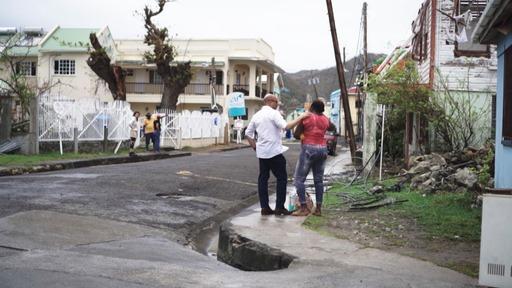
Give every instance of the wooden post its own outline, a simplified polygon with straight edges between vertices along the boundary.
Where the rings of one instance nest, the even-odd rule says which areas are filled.
[[[74,153],[77,154],[78,154],[78,129],[79,128],[75,127],[73,129],[73,135],[74,149]]]
[[[104,126],[104,131],[103,148],[103,152],[106,153],[108,149],[108,127],[106,126]]]
[[[338,40],[332,6],[331,0],[326,0],[328,11],[332,39],[333,43],[336,62],[337,66],[338,78],[340,86],[340,95],[343,106],[345,118],[346,127],[348,131],[348,143],[351,151],[352,161],[354,160],[356,148],[353,128],[347,90],[344,73],[344,66],[341,60],[339,45]]]
[[[363,27],[364,31],[363,44],[364,70],[363,71],[363,85],[366,85],[368,81],[368,65],[369,67],[368,58],[368,53],[367,30],[367,4],[365,1],[363,4]],[[365,88],[362,96],[359,90],[358,93],[358,100],[359,104],[358,111],[358,121],[357,125],[358,129],[358,135],[359,139],[363,139],[362,133],[364,133],[363,129],[364,121],[364,107],[363,103],[366,98],[366,90]]]
[[[363,26],[364,28],[363,47],[364,67],[364,71],[363,72],[365,76],[367,74],[368,64],[368,55],[367,51],[368,47],[367,42],[367,4],[365,1],[363,4]]]

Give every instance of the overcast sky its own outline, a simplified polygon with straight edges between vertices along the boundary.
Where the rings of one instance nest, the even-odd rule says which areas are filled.
[[[325,0],[177,0],[166,5],[164,13],[158,16],[156,22],[169,28],[170,32],[178,38],[262,38],[273,47],[276,63],[288,72],[295,72],[305,69],[322,69],[335,65]],[[42,27],[48,30],[54,26],[69,27],[100,28],[108,24],[115,39],[126,38],[142,38],[144,31],[141,16],[134,11],[141,11],[145,4],[156,6],[154,0],[5,0],[1,0],[0,27]],[[369,52],[380,53],[387,53],[410,36],[411,25],[423,0],[367,0],[368,6],[368,40]],[[357,54],[363,0],[332,0],[340,46],[346,46],[347,59]]]

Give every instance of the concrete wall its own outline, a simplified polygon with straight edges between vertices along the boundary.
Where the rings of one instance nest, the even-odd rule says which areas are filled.
[[[369,160],[373,159],[372,155],[377,148],[377,133],[381,133],[377,129],[377,121],[379,121],[377,114],[378,111],[377,106],[377,95],[372,93],[368,93],[367,96],[364,107],[364,125],[363,132],[364,130],[363,141],[363,165]],[[366,171],[370,170],[371,165],[367,165]]]
[[[512,165],[512,147],[504,146],[502,143],[503,113],[504,81],[512,81],[512,79],[504,79],[504,66],[505,62],[504,55],[505,50],[512,46],[512,34],[509,33],[507,37],[501,41],[498,47],[498,53],[499,61],[497,98],[496,121],[496,131],[495,168],[495,188],[512,188],[512,179],[511,175]]]

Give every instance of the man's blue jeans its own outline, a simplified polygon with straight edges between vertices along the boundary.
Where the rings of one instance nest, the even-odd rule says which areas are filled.
[[[284,209],[284,206],[286,198],[287,172],[286,169],[286,161],[285,157],[281,154],[269,159],[259,159],[259,168],[258,187],[258,191],[260,203],[261,208],[270,208],[269,203],[268,186],[268,182],[270,175],[271,170],[277,180],[276,187],[276,209]]]
[[[312,169],[315,189],[316,203],[321,204],[323,200],[323,194],[324,190],[323,181],[323,177],[325,166],[325,162],[327,158],[327,147],[322,145],[312,145],[304,144],[302,147],[299,159],[296,166],[294,177],[294,182],[299,198],[300,204],[306,204],[305,187],[304,183],[310,170]]]

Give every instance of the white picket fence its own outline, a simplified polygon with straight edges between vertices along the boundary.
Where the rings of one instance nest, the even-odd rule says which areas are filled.
[[[218,138],[223,136],[222,132],[226,121],[217,113],[194,111],[185,110],[179,113],[172,111],[159,109],[155,113],[165,114],[161,121],[162,128],[161,137],[161,143],[164,147],[169,141],[171,145],[177,149],[182,149],[182,140],[187,139],[199,139]]]
[[[108,140],[120,141],[129,139],[130,135],[128,125],[132,118],[132,112],[129,103],[122,101],[106,102],[102,102],[98,99],[87,98],[81,99],[73,99],[60,96],[44,95],[39,97],[38,123],[39,129],[39,141],[73,141],[75,136],[74,133],[76,127],[78,141],[104,140],[104,127],[107,127],[108,134],[107,136]]]
[[[105,102],[92,98],[76,99],[51,95],[43,95],[38,98],[39,111],[38,109],[39,142],[60,142],[62,152],[62,142],[75,140],[75,136],[77,141],[99,141],[104,140],[104,127],[107,127],[108,134],[106,139],[119,142],[130,138],[130,131],[129,124],[133,119],[133,114],[129,103],[123,101]],[[160,109],[154,112],[166,116],[161,118],[161,146],[171,146],[177,149],[182,149],[182,139],[204,139],[221,137],[225,121],[218,113],[214,113],[185,110],[179,113],[169,110]]]

